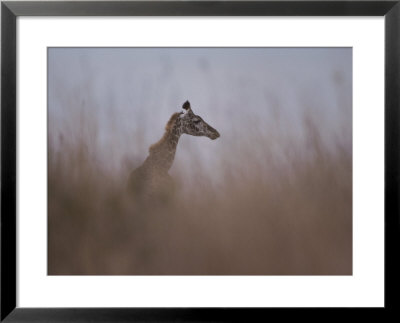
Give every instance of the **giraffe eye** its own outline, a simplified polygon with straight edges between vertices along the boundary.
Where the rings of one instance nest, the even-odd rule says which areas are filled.
[[[200,121],[200,119],[196,119],[195,118],[194,123],[198,124]]]

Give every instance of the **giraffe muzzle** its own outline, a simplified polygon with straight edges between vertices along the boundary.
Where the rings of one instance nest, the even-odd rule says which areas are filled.
[[[209,137],[210,139],[214,140],[220,137],[220,135],[218,131],[214,129],[212,129],[212,131]]]

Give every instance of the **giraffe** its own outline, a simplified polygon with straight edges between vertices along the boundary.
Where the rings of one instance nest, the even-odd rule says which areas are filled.
[[[174,187],[174,183],[168,172],[173,163],[179,139],[182,134],[186,134],[194,136],[205,136],[213,140],[217,139],[220,135],[218,131],[205,122],[202,118],[194,113],[188,100],[187,101],[182,106],[183,112],[177,112],[172,115],[166,125],[164,134],[161,139],[149,147],[149,154],[142,165],[132,171],[128,180],[128,191],[138,197],[152,200],[157,199],[165,200],[170,194]]]

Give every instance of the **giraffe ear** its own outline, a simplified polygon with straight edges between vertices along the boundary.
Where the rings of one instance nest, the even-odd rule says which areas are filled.
[[[190,110],[191,108],[189,101],[187,101],[183,104],[182,108],[185,110]]]

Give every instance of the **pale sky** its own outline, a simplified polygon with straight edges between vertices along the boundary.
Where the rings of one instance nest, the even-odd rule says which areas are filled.
[[[304,115],[312,117],[327,148],[334,152],[338,145],[351,153],[352,145],[352,48],[50,48],[48,52],[48,81],[49,89],[48,104],[50,140],[57,149],[60,135],[68,142],[85,141],[99,165],[115,172],[125,171],[126,164],[136,166],[146,158],[148,147],[162,136],[164,127],[171,114],[180,110],[183,102],[189,99],[195,112],[220,132],[221,138],[215,141],[204,138],[184,136],[180,141],[172,174],[176,167],[190,174],[190,164],[195,160],[198,165],[205,168],[239,157],[238,142],[253,149],[255,154],[264,149],[269,149],[281,164],[285,162],[282,147],[287,141],[298,147],[304,145]]]

